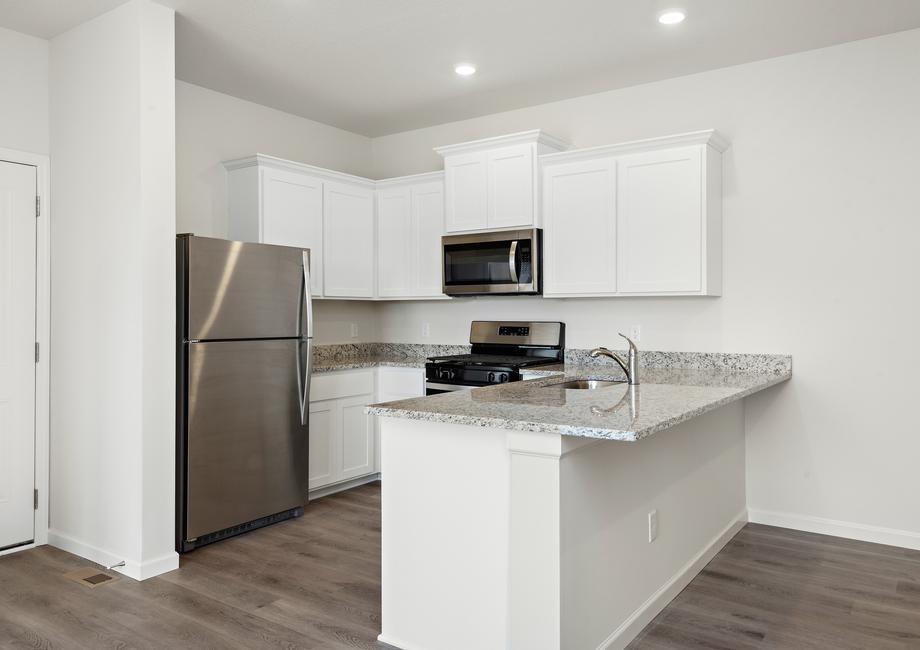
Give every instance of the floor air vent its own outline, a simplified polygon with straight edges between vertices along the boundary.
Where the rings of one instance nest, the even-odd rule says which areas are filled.
[[[64,574],[65,578],[72,580],[90,588],[94,588],[105,585],[110,584],[118,579],[118,576],[91,567],[77,570]]]

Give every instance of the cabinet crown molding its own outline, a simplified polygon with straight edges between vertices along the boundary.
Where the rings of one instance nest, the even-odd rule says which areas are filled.
[[[461,153],[481,151],[519,144],[541,144],[549,148],[561,151],[567,150],[570,146],[567,142],[546,133],[539,129],[535,129],[516,133],[443,146],[435,147],[434,151],[443,157]]]
[[[383,179],[375,181],[377,188],[383,188],[420,183],[429,182],[439,182],[444,180],[444,170],[440,171],[428,172],[398,177]]]
[[[222,163],[227,172],[250,167],[260,166],[307,174],[311,176],[335,182],[342,182],[359,185],[371,189],[375,188],[375,181],[367,178],[303,163],[296,162],[272,156],[258,153],[252,156],[226,161]]]
[[[631,141],[620,143],[566,151],[541,155],[539,158],[542,165],[587,160],[624,154],[693,145],[708,145],[720,153],[724,152],[730,145],[729,141],[714,129],[709,129]]]

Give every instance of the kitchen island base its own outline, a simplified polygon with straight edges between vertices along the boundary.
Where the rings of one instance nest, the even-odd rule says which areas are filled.
[[[387,478],[382,488],[382,631],[379,640],[403,650],[501,649],[568,650],[624,647],[707,563],[746,522],[744,423],[743,401],[733,402],[634,443],[443,422],[381,417],[381,462]],[[658,516],[657,538],[649,542],[651,512]]]

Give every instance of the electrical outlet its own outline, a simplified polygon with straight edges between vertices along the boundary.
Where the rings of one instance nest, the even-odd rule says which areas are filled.
[[[426,322],[423,322],[421,328],[421,336],[424,338],[429,338],[430,336],[430,323]]]
[[[359,334],[358,324],[356,323],[350,323],[350,332],[351,338],[358,338]]]
[[[638,343],[641,339],[641,325],[633,325],[630,329],[630,337],[634,342]]]
[[[657,538],[658,534],[658,514],[656,509],[648,513],[648,539],[649,543],[653,542]]]

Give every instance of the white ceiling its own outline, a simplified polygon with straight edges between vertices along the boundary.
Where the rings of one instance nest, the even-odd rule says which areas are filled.
[[[356,132],[376,136],[795,52],[920,27],[920,0],[160,0],[177,10],[177,78]],[[119,4],[123,0],[0,0],[0,25],[47,39]],[[687,20],[679,26],[665,27],[656,22],[657,11],[674,6],[686,8]],[[475,62],[480,72],[468,79],[453,74],[455,62]]]

